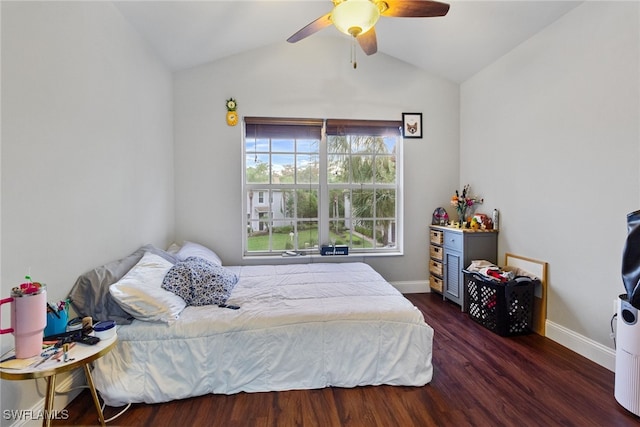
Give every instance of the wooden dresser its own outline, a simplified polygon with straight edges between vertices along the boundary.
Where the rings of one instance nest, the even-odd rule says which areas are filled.
[[[430,226],[429,267],[430,277],[429,282],[432,290],[441,294],[444,298],[454,302],[464,308],[464,276],[462,272],[473,260],[485,260],[497,264],[497,246],[498,230],[474,230],[432,225]]]

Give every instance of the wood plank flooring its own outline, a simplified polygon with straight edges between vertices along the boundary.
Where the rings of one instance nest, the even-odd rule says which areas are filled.
[[[640,426],[640,420],[617,403],[614,397],[614,374],[581,356],[550,340],[535,334],[507,338],[496,335],[474,322],[455,305],[443,301],[438,294],[408,294],[408,298],[423,312],[426,320],[435,330],[433,354],[434,376],[431,383],[423,387],[370,386],[350,389],[334,388],[312,390],[226,395],[211,395],[154,405],[136,404],[107,426],[189,426],[234,427],[257,426],[271,427],[294,426],[403,426]],[[89,393],[85,391],[67,407],[68,420],[55,420],[52,425],[96,425],[97,417]],[[118,409],[107,407],[104,414],[108,418],[117,413]]]

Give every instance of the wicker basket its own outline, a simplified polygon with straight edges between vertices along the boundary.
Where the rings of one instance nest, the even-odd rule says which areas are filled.
[[[430,232],[430,243],[432,243],[438,245],[442,245],[443,243],[443,232],[444,231],[431,229]]]

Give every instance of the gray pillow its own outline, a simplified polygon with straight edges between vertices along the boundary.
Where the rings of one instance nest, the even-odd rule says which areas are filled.
[[[137,264],[146,252],[151,252],[173,263],[178,260],[174,256],[149,244],[140,248],[125,258],[105,264],[83,274],[77,279],[68,296],[74,309],[80,317],[89,316],[96,321],[113,320],[118,324],[130,324],[134,317],[125,311],[121,307],[109,293],[109,286],[115,283]]]
[[[162,288],[179,296],[190,306],[217,305],[225,303],[238,281],[238,276],[228,269],[203,258],[195,257],[190,257],[175,264],[166,275],[163,281]]]

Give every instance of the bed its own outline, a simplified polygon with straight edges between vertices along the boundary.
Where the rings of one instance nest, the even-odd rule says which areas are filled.
[[[379,274],[364,262],[243,266],[224,266],[225,270],[236,276],[237,280],[225,303],[241,307],[235,310],[215,305],[185,306],[176,318],[168,322],[133,319],[117,326],[118,343],[115,349],[94,363],[93,379],[107,406],[120,406],[130,403],[156,403],[212,393],[223,394],[321,388],[330,386],[347,387],[381,384],[419,386],[427,384],[432,378],[432,328],[425,323],[422,313]]]

